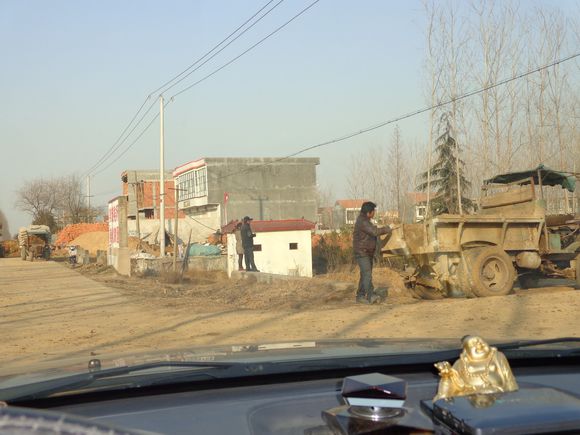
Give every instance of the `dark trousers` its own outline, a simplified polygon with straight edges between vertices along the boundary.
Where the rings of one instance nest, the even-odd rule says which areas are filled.
[[[357,298],[360,297],[370,298],[372,296],[374,288],[372,281],[373,258],[368,256],[356,256],[356,260],[358,264],[360,271],[360,276],[358,288],[357,293]]]
[[[242,270],[243,268],[243,262],[244,254],[238,254],[238,266],[239,270]]]
[[[249,248],[244,248],[244,254],[246,267],[246,271],[254,270],[258,270],[254,262],[254,254],[253,247],[247,247]]]

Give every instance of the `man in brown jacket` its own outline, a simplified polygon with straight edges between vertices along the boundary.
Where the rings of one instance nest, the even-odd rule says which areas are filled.
[[[378,236],[385,234],[389,234],[391,231],[390,227],[377,228],[371,221],[375,214],[376,205],[372,202],[366,202],[362,204],[360,213],[355,224],[353,236],[353,247],[354,255],[360,269],[360,276],[356,299],[356,303],[374,303],[377,299],[374,294],[374,289],[372,281],[372,275],[373,261],[377,245]]]

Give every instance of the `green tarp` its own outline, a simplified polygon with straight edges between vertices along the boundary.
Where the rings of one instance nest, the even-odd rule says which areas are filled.
[[[546,186],[561,186],[571,192],[574,192],[575,188],[576,180],[575,176],[562,172],[552,170],[541,164],[535,169],[525,171],[502,174],[486,180],[486,183],[492,183],[505,184],[527,179],[533,178],[535,185],[537,186],[540,184],[537,176],[541,176],[542,185]]]

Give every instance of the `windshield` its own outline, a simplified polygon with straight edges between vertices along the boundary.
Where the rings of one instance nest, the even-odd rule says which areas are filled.
[[[460,349],[462,336],[478,335],[494,346],[516,340],[580,337],[580,203],[576,180],[580,173],[580,4],[576,1],[390,1],[372,0],[226,1],[54,2],[13,0],[0,3],[0,36],[3,41],[0,196],[0,388],[94,371],[170,361],[208,363],[208,367],[155,365],[153,372],[198,370],[211,379],[230,373],[216,362],[253,363],[250,368],[233,364],[237,374],[254,372],[256,362],[324,360],[339,365],[342,357],[374,358],[378,355],[414,355]],[[548,349],[573,349],[578,343],[553,341]],[[94,378],[72,378],[85,385]]]

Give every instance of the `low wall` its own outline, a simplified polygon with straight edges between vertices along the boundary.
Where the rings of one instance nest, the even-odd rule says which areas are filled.
[[[131,258],[131,273],[149,273],[158,274],[165,271],[166,272],[173,270],[173,257],[167,257],[162,259],[158,258]],[[226,271],[228,267],[226,263],[227,259],[225,255],[220,255],[218,256],[201,256],[189,257],[189,265],[188,270],[209,271]],[[181,259],[178,262],[178,270],[181,271]]]

